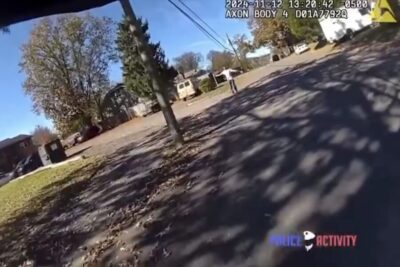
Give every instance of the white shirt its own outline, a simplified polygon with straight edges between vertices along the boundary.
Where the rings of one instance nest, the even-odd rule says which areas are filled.
[[[231,69],[227,69],[223,71],[222,70],[221,75],[224,75],[227,81],[229,81],[233,80],[233,78],[231,74],[231,72],[235,72]]]

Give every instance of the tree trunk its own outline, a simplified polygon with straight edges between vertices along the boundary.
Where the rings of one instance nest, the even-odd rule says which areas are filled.
[[[184,140],[178,124],[166,94],[162,87],[163,83],[160,76],[153,58],[150,52],[148,45],[145,40],[138,21],[130,4],[128,0],[120,0],[124,12],[128,19],[130,23],[130,30],[132,31],[134,39],[140,53],[141,58],[150,77],[151,77],[153,90],[159,103],[174,143],[179,146],[183,145]]]

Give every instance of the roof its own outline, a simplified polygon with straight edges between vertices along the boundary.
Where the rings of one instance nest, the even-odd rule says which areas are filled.
[[[174,81],[177,83],[179,83],[185,81],[189,79],[198,77],[199,76],[203,75],[207,73],[205,70],[201,69],[195,69],[197,70],[192,70],[188,71],[183,74],[184,75],[183,77],[181,73],[175,77]]]
[[[82,11],[88,9],[103,6],[116,0],[34,0],[20,0],[18,1],[4,1],[7,3],[2,3],[2,7],[4,7],[0,9],[0,27],[9,25],[27,20],[45,16],[49,15]]]
[[[2,149],[15,144],[30,138],[33,136],[27,135],[18,135],[18,136],[11,138],[10,138],[0,141],[0,149]]]
[[[191,70],[184,73],[185,78],[189,78],[196,75],[198,72],[198,70],[196,69],[192,70]]]

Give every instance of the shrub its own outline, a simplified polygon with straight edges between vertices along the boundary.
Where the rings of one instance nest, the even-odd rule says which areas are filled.
[[[206,93],[215,89],[216,87],[215,82],[210,78],[209,78],[202,80],[200,83],[199,88],[202,93]]]

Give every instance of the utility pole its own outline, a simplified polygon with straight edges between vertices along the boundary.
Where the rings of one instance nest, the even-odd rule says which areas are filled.
[[[248,71],[247,70],[247,69],[244,65],[238,54],[236,49],[233,44],[228,34],[226,33],[227,38],[229,43],[233,50],[235,54],[237,59],[241,66],[244,72]]]
[[[153,58],[148,45],[141,30],[141,26],[138,21],[129,0],[119,0],[123,9],[125,14],[130,22],[130,29],[132,33],[140,54],[140,56],[143,62],[147,72],[151,78],[152,82],[152,86],[157,99],[162,111],[171,135],[174,142],[176,146],[182,146],[184,142],[182,134],[168,99],[166,92],[163,87],[163,83],[159,73],[155,62]]]

